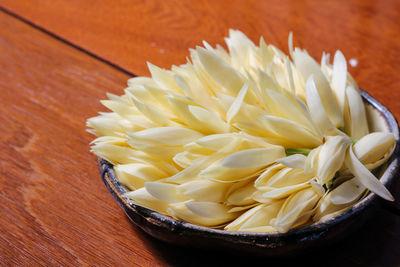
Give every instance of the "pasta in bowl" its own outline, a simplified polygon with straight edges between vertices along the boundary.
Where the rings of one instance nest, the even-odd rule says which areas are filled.
[[[264,246],[279,247],[276,242],[265,242],[311,229],[315,231],[333,220],[339,221],[357,208],[364,210],[364,204],[375,198],[375,194],[387,200],[394,200],[385,186],[390,184],[397,161],[392,155],[397,153],[398,128],[395,119],[384,107],[366,93],[361,91],[347,70],[346,60],[340,51],[335,53],[333,64],[329,64],[329,55],[323,54],[320,65],[303,50],[294,47],[289,36],[289,49],[292,60],[274,46],[266,44],[261,37],[259,46],[254,45],[242,32],[232,30],[226,40],[229,52],[218,45],[215,49],[205,42],[203,46],[190,51],[190,58],[186,64],[165,70],[149,64],[152,77],[137,77],[130,79],[124,96],[108,95],[109,99],[101,102],[112,111],[87,120],[90,131],[99,136],[92,144],[92,151],[108,162],[103,172],[106,183],[134,222],[152,233],[174,228],[172,232],[183,231],[189,236],[199,231],[225,242],[227,237],[235,239],[239,236],[263,240]],[[386,163],[392,168],[379,167]]]

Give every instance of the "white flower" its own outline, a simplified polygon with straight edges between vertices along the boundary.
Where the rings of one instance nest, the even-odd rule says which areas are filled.
[[[240,31],[231,30],[226,41],[229,53],[220,46],[214,48],[204,41],[204,46],[192,49],[187,63],[167,70],[148,64],[152,78],[139,77],[131,78],[123,96],[108,94],[109,99],[101,102],[112,111],[87,120],[90,133],[100,136],[92,142],[92,152],[113,164],[119,180],[131,190],[125,196],[135,203],[185,221],[200,225],[234,231],[274,231],[285,232],[292,228],[336,215],[360,200],[369,190],[386,199],[392,200],[390,193],[370,172],[384,163],[394,150],[395,140],[391,133],[370,133],[364,105],[356,84],[347,70],[346,60],[340,50],[334,54],[333,66],[329,62],[329,55],[324,54],[320,65],[303,50],[293,47],[291,34],[289,38],[289,50],[293,61],[273,45],[267,45],[262,38],[258,47]]]

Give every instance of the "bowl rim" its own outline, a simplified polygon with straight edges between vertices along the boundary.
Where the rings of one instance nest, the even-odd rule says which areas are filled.
[[[129,192],[125,186],[118,180],[113,169],[113,165],[104,159],[99,158],[99,169],[103,180],[118,203],[124,210],[127,213],[126,209],[133,211],[150,223],[174,232],[182,232],[184,229],[193,234],[194,233],[221,239],[230,238],[235,238],[235,243],[252,243],[252,245],[257,245],[254,241],[264,237],[266,241],[273,239],[288,237],[311,235],[316,233],[316,230],[325,231],[335,226],[360,213],[378,199],[377,195],[371,192],[363,199],[347,210],[329,219],[307,225],[294,228],[285,233],[273,232],[255,232],[233,231],[214,229],[198,225],[183,221],[180,221],[151,209],[135,204],[122,194]],[[384,120],[390,132],[394,134],[396,143],[396,147],[391,157],[388,161],[386,169],[382,175],[380,180],[388,189],[396,178],[400,168],[399,160],[400,156],[400,146],[399,127],[396,119],[390,111],[377,100],[366,92],[360,89],[361,96],[366,104],[377,110]],[[107,185],[106,176],[107,175],[112,185]],[[246,240],[236,239],[238,237],[246,237]],[[133,220],[134,223],[143,228],[139,223]],[[320,238],[315,235],[315,239]],[[131,216],[127,215],[132,220]]]

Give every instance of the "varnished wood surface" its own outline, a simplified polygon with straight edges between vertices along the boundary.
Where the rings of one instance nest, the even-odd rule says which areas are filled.
[[[295,44],[307,49],[313,56],[319,59],[323,50],[332,54],[339,48],[348,59],[353,58],[358,61],[358,66],[349,68],[361,87],[370,93],[395,113],[396,117],[400,119],[400,102],[395,100],[400,98],[400,80],[397,73],[400,67],[400,1],[396,0],[373,1],[353,0],[322,1],[318,0],[272,0],[268,1],[250,0],[218,0],[214,1],[202,0],[185,1],[175,0],[158,1],[122,0],[83,1],[79,0],[31,0],[27,1],[1,0],[0,5],[4,8],[57,35],[137,75],[148,75],[146,60],[164,68],[185,63],[189,49],[201,44],[202,40],[206,40],[213,45],[223,43],[229,28],[242,30],[257,44],[260,36],[264,36],[266,42],[274,44],[286,52],[288,32],[293,31]]]
[[[397,255],[400,245],[400,218],[387,210],[381,210],[363,229],[331,247],[293,259],[267,259],[236,253],[204,251],[172,246],[154,240],[133,227],[102,184],[97,170],[95,157],[88,152],[92,136],[85,132],[85,120],[103,109],[98,101],[105,97],[105,92],[121,93],[129,76],[120,71],[32,26],[0,10],[0,265],[47,266],[63,265],[68,266],[196,266],[256,265],[399,266],[400,259]],[[212,44],[221,43],[229,28],[239,28],[256,41],[259,35],[286,51],[287,34],[291,29],[295,35],[295,43],[300,44],[318,58],[323,50],[330,52],[341,49],[346,57],[358,59],[358,66],[349,68],[359,85],[392,110],[396,117],[400,119],[400,77],[400,1],[143,1],[78,1],[38,0],[24,1],[2,0],[0,6],[25,20],[133,73],[146,74],[145,62],[149,61],[166,68],[173,64],[183,64],[189,48],[199,44],[204,38]],[[390,190],[400,199],[400,182]]]
[[[92,137],[84,131],[86,118],[102,108],[96,99],[103,98],[106,90],[116,91],[124,86],[127,76],[60,42],[1,12],[0,17],[0,85],[1,92],[0,143],[0,191],[0,265],[14,264],[27,266],[38,265],[63,265],[78,266],[86,264],[108,265],[114,264],[144,266],[159,262],[132,228],[101,182],[96,166],[96,158],[88,152],[88,144]]]

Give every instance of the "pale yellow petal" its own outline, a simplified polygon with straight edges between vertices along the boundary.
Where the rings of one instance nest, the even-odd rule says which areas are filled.
[[[217,152],[209,156],[204,157],[197,160],[190,166],[186,168],[180,172],[174,175],[167,179],[168,181],[181,184],[189,181],[195,177],[199,176],[209,166],[213,163],[217,162],[227,155],[231,151],[238,145],[238,142],[235,140],[222,148]]]
[[[213,218],[201,216],[193,212],[186,206],[189,203],[181,203],[183,204],[170,205],[167,211],[169,215],[173,216],[181,220],[185,221],[199,225],[209,227],[217,227],[230,221],[237,216],[237,213],[230,214],[222,214],[222,216],[217,217],[213,217]],[[219,215],[221,214],[216,214]]]
[[[226,119],[227,117],[227,121],[229,124],[239,111],[243,103],[244,98],[246,95],[248,88],[248,84],[246,83],[240,90],[236,98],[235,99],[227,112]]]
[[[319,202],[314,215],[313,218],[314,221],[321,221],[326,220],[335,216],[343,212],[349,208],[354,204],[354,202],[346,204],[338,205],[333,204],[330,198],[330,193],[328,193],[321,198]]]
[[[277,162],[287,167],[295,169],[304,169],[305,164],[307,157],[301,154],[295,154],[282,158],[278,159]]]
[[[386,200],[393,201],[394,199],[390,192],[387,189],[366,167],[362,164],[354,154],[351,146],[347,151],[345,163],[352,173],[360,183],[371,191],[375,193]]]
[[[347,149],[351,143],[350,138],[343,136],[328,136],[326,143],[322,145],[318,156],[317,175],[321,182],[324,183],[332,179],[337,171],[342,168]]]
[[[128,147],[123,147],[115,145],[109,144],[97,144],[91,147],[91,151],[94,153],[99,157],[107,160],[115,165],[117,164],[121,164],[132,163],[136,161],[130,158],[134,158],[138,156],[141,157],[146,157],[143,152],[139,151],[137,151]]]
[[[330,199],[332,203],[337,205],[346,204],[350,203],[360,198],[361,194],[366,190],[366,187],[362,185],[358,179],[354,178],[352,179],[347,181],[343,183],[330,192]]]
[[[186,205],[190,211],[199,216],[207,218],[220,220],[226,222],[232,220],[237,215],[233,213],[229,213],[229,209],[225,205],[213,202],[190,202],[186,204]]]
[[[173,203],[182,202],[190,199],[186,197],[178,190],[178,185],[159,182],[146,182],[145,185],[146,191],[151,195],[156,198],[169,203]]]
[[[183,184],[178,186],[178,189],[187,197],[196,201],[201,201],[222,202],[226,200],[226,194],[231,184],[221,183],[204,179],[197,179]]]
[[[279,135],[298,144],[299,146],[307,148],[317,146],[321,144],[322,140],[315,134],[309,129],[298,123],[286,119],[267,115],[269,116],[264,116],[260,117],[260,121],[265,124],[267,128]]]
[[[367,135],[357,141],[355,145],[353,146],[354,152],[358,159],[364,164],[372,163],[377,161],[382,158],[386,154],[391,151],[395,144],[395,139],[393,133],[380,132],[376,132]]]
[[[288,231],[292,227],[296,225],[304,223],[308,221],[312,214],[313,209],[317,203],[320,197],[318,195],[313,189],[309,188],[298,192],[292,195],[286,199],[276,218],[270,221],[270,225],[277,229],[279,232],[284,233]]]
[[[344,113],[346,92],[347,70],[347,65],[346,60],[344,56],[341,51],[337,50],[335,54],[333,63],[332,80],[331,84],[333,92],[335,93],[338,104],[340,109],[342,113]]]
[[[285,201],[276,201],[271,204],[267,204],[257,211],[249,218],[239,227],[238,231],[248,231],[245,229],[250,229],[252,228],[269,226],[272,227],[269,223],[272,219],[276,217],[284,202]]]
[[[265,206],[264,204],[260,204],[260,205],[254,207],[244,213],[238,217],[224,228],[226,230],[233,231],[237,231],[240,227],[244,223],[256,213]]]
[[[254,199],[252,198],[252,194],[257,190],[254,185],[254,181],[250,181],[247,185],[244,185],[240,187],[232,192],[230,194],[226,201],[228,205],[240,205],[238,206],[246,205],[250,205],[254,203]]]
[[[216,54],[201,47],[197,47],[197,53],[201,63],[208,74],[219,85],[224,88],[224,92],[228,93],[230,95],[237,95],[240,90],[243,86],[244,80],[241,74],[234,69]]]
[[[319,65],[313,58],[308,55],[308,53],[297,48],[296,48],[293,54],[296,67],[302,74],[304,79],[305,80],[309,79],[310,75],[314,77],[315,85],[318,91],[323,106],[325,110],[327,115],[332,123],[336,127],[344,127],[343,117],[329,84],[321,70]]]
[[[158,180],[159,179],[168,177],[168,174],[156,167],[148,164],[138,163],[133,163],[129,164],[115,165],[114,169],[117,176],[126,186],[133,190],[141,188],[145,185],[145,182]]]
[[[235,169],[250,168],[254,168],[266,166],[272,163],[276,160],[285,156],[285,151],[283,147],[279,146],[273,146],[268,148],[257,148],[244,150],[234,153],[223,159],[221,163],[224,167]]]
[[[269,191],[262,194],[261,197],[265,199],[281,199],[286,197],[292,194],[305,188],[310,186],[310,182],[306,182],[304,183],[292,185],[276,188],[271,187]],[[266,189],[265,187],[264,190]],[[266,201],[261,201],[264,202]]]
[[[159,212],[166,213],[168,207],[168,203],[154,197],[147,192],[146,187],[145,189],[144,187],[137,190],[132,191],[124,194],[124,198],[125,197],[133,201],[135,204],[146,207],[150,209],[155,210]]]
[[[311,117],[314,123],[324,135],[330,132],[334,128],[335,128],[333,124],[328,116],[324,106],[323,105],[318,91],[314,82],[313,76],[309,76],[311,77],[307,80],[306,87],[306,95],[307,105],[310,111]]]
[[[270,180],[273,177],[282,170],[286,168],[288,172],[288,168],[287,168],[281,164],[274,164],[269,167],[256,179],[255,183],[255,187],[260,190],[262,190],[263,187],[267,185],[267,184]]]
[[[197,139],[204,136],[200,133],[187,128],[169,127],[156,127],[158,128],[153,128],[133,133],[129,133],[130,140],[138,142],[151,143],[161,144],[166,145],[173,146],[180,145],[184,145]]]
[[[231,128],[228,124],[218,117],[218,115],[211,112],[204,108],[196,106],[190,105],[189,106],[189,110],[192,114],[202,126],[203,128],[204,129],[208,131],[208,133],[223,133],[230,132]]]
[[[182,93],[174,78],[174,74],[170,71],[162,69],[148,62],[148,67],[153,79],[156,83],[157,85],[166,90],[168,90],[179,93]]]
[[[229,183],[234,182],[242,181],[256,176],[260,173],[260,168],[250,168],[234,169],[225,167],[220,163],[222,162],[218,162],[210,166],[200,172],[200,176],[204,178],[216,181]]]
[[[352,86],[348,86],[346,90],[346,94],[347,100],[350,116],[350,129],[346,129],[347,132],[349,132],[353,139],[357,140],[368,134],[369,132],[366,114],[365,110],[364,103],[358,91]]]

